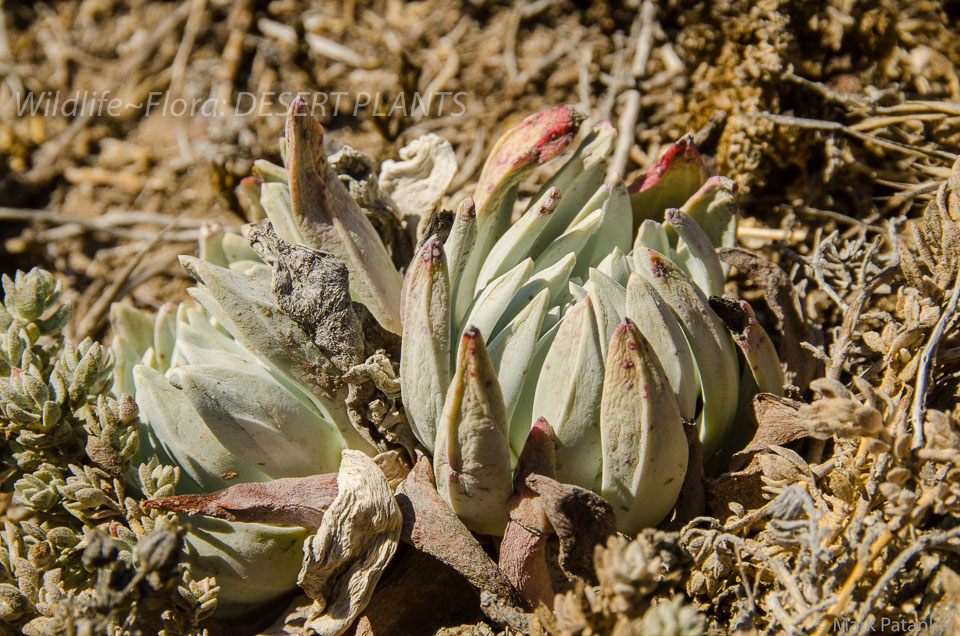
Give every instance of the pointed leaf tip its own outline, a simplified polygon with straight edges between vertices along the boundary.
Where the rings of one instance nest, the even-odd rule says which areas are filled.
[[[514,487],[520,494],[527,495],[533,494],[526,485],[526,477],[531,474],[539,474],[552,478],[556,477],[556,455],[553,431],[545,417],[539,417],[531,428],[519,457],[514,476]]]
[[[562,105],[557,107],[531,115],[505,133],[496,144],[485,165],[478,184],[476,197],[478,209],[482,209],[488,197],[515,170],[542,164],[561,153],[576,135],[584,117],[570,105]]]
[[[703,168],[702,159],[693,141],[692,133],[687,133],[668,148],[656,163],[648,169],[646,173],[631,185],[628,190],[630,195],[647,190],[656,185],[669,172],[681,167],[693,167],[702,172]]]
[[[669,147],[655,164],[639,179],[628,188],[633,212],[635,229],[645,219],[662,220],[664,211],[668,208],[680,208],[703,184],[706,177],[704,165],[692,139],[692,135],[688,134]]]
[[[466,329],[461,339],[455,374],[447,393],[437,432],[434,468],[438,491],[471,530],[486,534],[502,534],[507,521],[507,502],[513,491],[506,417],[502,394],[480,330],[472,327]]]

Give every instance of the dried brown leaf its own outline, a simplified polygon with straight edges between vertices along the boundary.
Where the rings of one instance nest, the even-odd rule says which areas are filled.
[[[596,545],[605,543],[607,538],[616,533],[615,520],[612,506],[603,498],[595,493],[575,485],[565,484],[543,475],[529,475],[526,480],[527,486],[539,495],[544,511],[560,541],[559,563],[564,573],[571,579],[577,576],[590,580],[596,580],[593,565],[593,552]]]
[[[745,448],[734,455],[731,463],[732,467],[744,467],[754,454],[771,446],[781,446],[799,439],[812,436],[811,427],[798,411],[802,403],[767,393],[761,393],[756,395],[747,410],[747,415],[755,425],[755,433],[753,438]]]
[[[311,529],[319,528],[325,511],[332,503],[337,495],[337,474],[323,474],[299,478],[285,478],[262,483],[241,483],[213,493],[173,496],[144,501],[141,505],[146,509],[165,510],[205,515],[230,521],[293,525]]]
[[[501,571],[446,503],[440,498],[432,481],[433,471],[428,460],[422,456],[397,490],[396,499],[403,516],[403,525],[401,539],[455,569],[477,589],[487,591],[515,606],[520,605],[520,599],[515,590]]]
[[[540,418],[532,427],[519,458],[514,478],[516,493],[510,502],[510,520],[506,527],[500,547],[499,567],[524,599],[527,609],[533,609],[541,602],[549,606],[552,602],[554,595],[546,554],[547,536],[552,530],[539,496],[531,491],[524,482],[529,474],[541,474],[555,478],[555,447],[552,430],[545,419]]]
[[[816,375],[819,364],[812,352],[800,345],[804,342],[812,342],[813,336],[805,320],[796,289],[785,272],[776,264],[751,251],[740,248],[718,248],[717,255],[724,262],[735,267],[751,279],[763,292],[765,300],[777,318],[780,337],[778,353],[787,370],[786,380],[798,387],[801,392],[805,391],[808,384]]]

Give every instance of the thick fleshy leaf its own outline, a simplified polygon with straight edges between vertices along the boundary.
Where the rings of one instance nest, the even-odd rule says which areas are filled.
[[[697,191],[705,181],[705,170],[699,154],[693,142],[693,136],[689,133],[667,148],[659,160],[637,181],[629,187],[635,228],[645,219],[662,220],[665,209],[681,207],[687,199]]]
[[[687,337],[699,374],[703,404],[697,421],[703,445],[705,461],[709,461],[720,444],[736,415],[739,374],[736,351],[726,327],[710,307],[704,294],[681,270],[662,255],[652,250],[642,250],[633,256],[638,270],[676,313]]]
[[[254,160],[253,175],[265,183],[276,183],[287,184],[288,180],[288,175],[284,167],[275,164],[265,159]],[[285,149],[286,145],[285,141],[282,137],[280,140],[281,152],[281,158],[285,161],[286,156]]]
[[[591,298],[597,323],[600,342],[608,342],[616,327],[625,318],[626,298],[626,289],[608,276],[590,267],[588,281],[584,284],[584,289]],[[605,356],[606,352],[602,350]]]
[[[224,254],[228,262],[246,261],[261,262],[260,257],[250,245],[246,238],[238,234],[231,232],[226,232],[222,240],[222,246]]]
[[[351,293],[366,306],[385,329],[397,334],[401,332],[399,298],[402,281],[375,229],[329,165],[324,151],[323,128],[310,114],[306,102],[297,97],[291,105],[286,121],[287,167],[292,213],[307,246],[331,253],[348,267]]]
[[[647,280],[637,273],[633,271],[628,282],[626,296],[626,316],[632,320],[656,353],[675,395],[681,414],[686,421],[692,422],[696,415],[696,404],[699,388],[694,361],[684,332],[673,311]]]
[[[433,454],[437,426],[450,378],[450,348],[451,326],[450,285],[442,244],[435,235],[425,242],[411,264],[405,279],[403,326],[403,335],[401,343],[400,380],[405,411],[413,431],[422,444]]]
[[[483,289],[489,281],[501,275],[521,262],[529,255],[533,244],[540,235],[554,210],[560,201],[560,191],[556,188],[551,188],[530,208],[503,234],[491,250],[480,271],[475,289],[475,293]]]
[[[118,396],[122,393],[134,394],[133,375],[133,369],[140,361],[145,353],[154,343],[154,319],[145,312],[124,304],[112,303],[110,311],[110,321],[114,336],[112,346],[115,357],[113,393]]]
[[[493,339],[489,346],[489,354],[496,373],[503,397],[507,423],[511,420],[532,360],[534,356],[549,297],[549,291],[545,288],[528,304],[526,308]]]
[[[458,325],[468,309],[471,301],[470,292],[473,288],[464,291],[464,301],[459,303],[459,284],[476,240],[476,216],[474,203],[472,198],[467,198],[458,206],[450,232],[444,244],[444,251],[446,256],[448,273],[451,283],[451,297],[454,301],[454,315]]]
[[[523,261],[507,272],[491,282],[477,297],[464,324],[479,329],[486,341],[496,336],[495,328],[499,323],[503,313],[508,307],[532,272],[534,265],[532,260],[528,258]]]
[[[311,531],[298,527],[233,522],[202,516],[181,519],[185,526],[189,524],[190,530],[184,538],[186,558],[195,571],[215,576],[219,589],[217,614],[227,619],[232,615],[248,618],[252,606],[274,600],[289,594],[296,589],[297,574],[301,566],[303,555],[302,545]]]
[[[463,301],[464,289],[473,292],[482,266],[495,243],[509,226],[519,181],[535,167],[551,159],[563,151],[575,136],[583,117],[568,105],[563,105],[530,116],[509,130],[500,138],[484,164],[474,197],[477,214],[477,233],[474,247],[460,281],[461,290],[457,296],[457,304]]]
[[[154,325],[154,353],[158,370],[164,372],[169,369],[176,340],[176,320],[177,306],[171,303],[165,303],[158,311]]]
[[[693,219],[709,237],[715,247],[733,248],[736,243],[737,205],[736,197],[737,183],[730,178],[719,176],[712,177],[683,204],[681,209]]]
[[[305,239],[301,233],[296,219],[294,219],[289,187],[286,183],[266,182],[261,187],[260,201],[265,211],[266,216],[279,237],[290,243],[305,243]]]
[[[571,252],[552,266],[530,276],[504,311],[494,331],[498,333],[523,310],[542,290],[548,290],[549,294],[548,306],[557,305],[567,293],[567,284],[571,273],[576,262],[576,254]]]
[[[199,233],[199,258],[215,265],[226,267],[228,265],[228,261],[224,253],[222,242],[224,236],[224,232],[222,226],[216,223],[204,223],[201,227]]]
[[[545,418],[554,430],[557,444],[556,450],[558,479],[594,490],[599,490],[601,474],[601,457],[599,419],[600,401],[603,383],[603,358],[591,299],[587,296],[568,312],[561,323],[540,371],[532,412],[534,418]]]
[[[510,422],[510,443],[512,456],[519,456],[531,428],[531,424],[537,419],[533,415],[536,391],[542,368],[560,326],[559,317],[551,317],[551,313],[559,314],[559,307],[554,307],[545,315],[544,324],[548,320],[553,320],[554,324],[548,328],[545,324],[541,328],[542,334],[539,339],[525,379]]]
[[[181,389],[209,430],[231,454],[259,468],[271,478],[294,477],[334,472],[339,464],[340,452],[346,445],[336,427],[322,418],[309,403],[301,400],[278,383],[263,369],[237,358],[233,366],[228,368],[205,365],[193,365],[171,370],[169,376],[171,384]]]
[[[655,525],[668,515],[675,505],[687,468],[688,450],[681,416],[675,398],[655,353],[630,319],[618,326],[609,346],[601,406],[600,425],[603,453],[603,473],[601,494],[613,505],[619,531],[633,536],[643,528]]]
[[[498,141],[485,162],[477,187],[475,198],[482,235],[488,227],[496,227],[495,220],[486,216],[496,211],[500,203],[498,198],[536,166],[544,163],[561,153],[576,135],[583,118],[571,105],[563,105],[531,115],[505,133]]]
[[[672,252],[669,239],[664,227],[660,222],[649,219],[645,219],[640,225],[633,246],[633,253],[643,249],[653,249],[658,252],[665,255],[670,256]]]
[[[471,250],[462,271],[457,280],[455,293],[454,310],[458,318],[465,315],[475,298],[476,284],[482,267],[487,255],[498,237],[504,232],[509,222],[518,194],[518,185],[507,189],[500,202],[500,210],[492,216],[507,220],[495,232],[488,231],[485,241],[481,242],[481,219],[478,212],[476,226],[476,233]],[[464,324],[459,319],[458,324]]]
[[[665,226],[675,231],[679,237],[675,251],[677,264],[683,269],[708,297],[722,295],[725,275],[710,238],[691,217],[681,210],[675,209],[668,209],[665,214]]]
[[[534,263],[534,272],[540,272],[555,264],[572,252],[578,254],[587,244],[592,235],[599,229],[603,216],[603,209],[598,209],[573,226],[547,246],[537,257]]]
[[[561,201],[547,223],[547,227],[535,243],[531,253],[538,253],[566,230],[603,183],[606,166],[606,160],[613,148],[616,132],[609,121],[603,121],[594,127],[582,142],[574,154],[541,188],[532,201],[538,200],[550,188],[557,187],[561,194]]]
[[[568,291],[573,300],[574,303],[577,303],[583,300],[588,295],[585,289],[580,285],[573,281],[568,282]]]
[[[595,267],[616,248],[624,252],[632,248],[632,218],[630,201],[622,181],[618,178],[613,182],[606,184],[602,187],[609,190],[609,194],[602,204],[602,212],[599,228],[591,236],[582,250],[578,252],[578,265],[574,271],[573,276],[585,277],[589,267]]]
[[[608,276],[620,285],[626,287],[630,274],[633,272],[629,262],[623,251],[619,247],[615,247],[597,266],[597,270]]]
[[[587,199],[565,229],[574,226],[582,221],[596,211],[601,209],[609,197],[611,190],[610,184],[604,183],[593,192]]]
[[[247,212],[247,217],[248,221],[255,223],[266,218],[266,213],[260,202],[260,190],[263,180],[256,176],[249,176],[242,179],[235,190],[238,199],[241,201]]]
[[[437,435],[434,467],[438,491],[468,527],[475,532],[498,535],[502,533],[507,522],[507,501],[512,494],[511,463],[507,424],[502,395],[481,334],[476,328],[469,328],[462,336],[455,375],[448,391]]]
[[[270,476],[231,453],[209,430],[184,393],[170,384],[168,379],[150,367],[139,365],[134,370],[134,379],[136,386],[136,397],[145,434],[141,434],[141,440],[154,438],[163,450],[182,470],[186,479],[181,478],[179,489],[183,492],[203,492],[222,489],[234,483],[268,481]],[[139,453],[144,454],[145,448],[141,448]]]
[[[174,351],[174,366],[183,366],[188,364],[212,363],[209,354],[227,354],[256,363],[256,357],[235,340],[213,325],[207,317],[198,309],[183,303],[178,308],[176,345]]]
[[[181,265],[197,280],[202,282],[203,286],[188,290],[211,315],[227,328],[228,332],[246,349],[255,354],[265,364],[269,364],[277,376],[288,378],[290,390],[303,392],[310,397],[326,419],[336,424],[350,448],[362,449],[371,453],[376,451],[351,425],[344,400],[347,392],[340,383],[337,370],[329,359],[295,321],[288,317],[275,302],[270,280],[265,278],[254,279],[230,270],[216,267],[190,257],[181,257]]]

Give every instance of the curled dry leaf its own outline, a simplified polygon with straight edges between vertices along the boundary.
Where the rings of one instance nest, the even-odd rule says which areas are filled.
[[[312,337],[313,341],[337,366],[341,375],[354,365],[363,362],[364,344],[360,319],[355,312],[350,298],[349,274],[346,266],[331,254],[302,245],[288,243],[277,235],[268,221],[263,221],[248,232],[251,244],[261,257],[273,265],[273,291],[281,309]]]
[[[752,510],[762,507],[765,502],[762,492],[763,483],[759,458],[755,455],[743,469],[733,472],[728,472],[716,477],[709,477],[705,479],[705,494],[706,504],[710,514],[718,518],[722,524],[732,513],[730,504],[736,504],[743,509]]]
[[[403,216],[413,215],[425,219],[429,218],[456,174],[457,170],[456,156],[450,143],[436,134],[427,134],[412,141],[399,151],[401,161],[385,160],[381,166],[380,185],[392,198]]]
[[[344,633],[369,602],[377,582],[396,550],[402,524],[401,514],[386,477],[374,461],[360,451],[344,450],[338,478],[338,493],[324,516],[317,534],[304,543],[304,562],[297,582],[314,601],[315,617],[307,622],[305,632],[331,636]]]
[[[733,456],[732,467],[744,467],[755,453],[773,446],[781,446],[805,437],[814,436],[809,423],[797,412],[802,403],[767,393],[761,393],[756,395],[747,410],[747,415],[756,425],[754,437],[747,446]],[[829,435],[816,436],[826,440]]]
[[[328,158],[331,167],[337,174],[340,181],[345,185],[351,196],[360,206],[376,230],[392,258],[395,265],[404,266],[412,257],[413,239],[404,229],[401,212],[394,201],[385,193],[378,182],[376,162],[366,154],[345,144],[342,148]]]

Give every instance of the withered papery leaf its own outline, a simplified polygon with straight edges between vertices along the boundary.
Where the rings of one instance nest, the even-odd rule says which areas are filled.
[[[361,452],[347,449],[343,451],[341,464],[337,479],[338,493],[325,514],[316,535],[305,541],[303,566],[297,582],[314,601],[319,615],[307,622],[306,631],[328,636],[343,634],[369,602],[377,582],[396,551],[402,523],[401,514],[386,477],[373,460]]]
[[[457,171],[456,155],[450,143],[438,135],[430,133],[413,140],[399,151],[400,161],[385,160],[381,166],[380,181],[383,188],[392,198],[403,215],[414,215],[424,218],[429,217],[446,191]]]
[[[337,495],[337,474],[323,474],[297,478],[284,478],[262,483],[242,483],[211,493],[165,497],[144,501],[143,508],[198,514],[233,521],[293,525],[311,529],[320,527],[324,512],[331,504]]]
[[[305,246],[288,243],[277,235],[267,220],[251,228],[249,235],[251,244],[261,257],[273,266],[273,291],[280,308],[312,337],[313,341],[337,366],[341,374],[363,361],[364,345],[361,321],[354,311],[350,298],[348,267],[331,254]]]
[[[454,568],[477,589],[487,591],[515,606],[519,606],[519,598],[515,590],[501,571],[451,509],[441,498],[432,481],[433,470],[426,457],[421,456],[414,468],[397,490],[396,497],[397,503],[403,514],[403,529],[401,538],[423,552]]]
[[[564,573],[570,578],[578,576],[591,581],[596,580],[593,565],[594,546],[605,543],[608,537],[616,533],[616,522],[612,505],[599,495],[578,486],[562,483],[548,477],[534,474],[526,478],[526,485],[539,495],[544,511],[560,541],[559,563]]]

